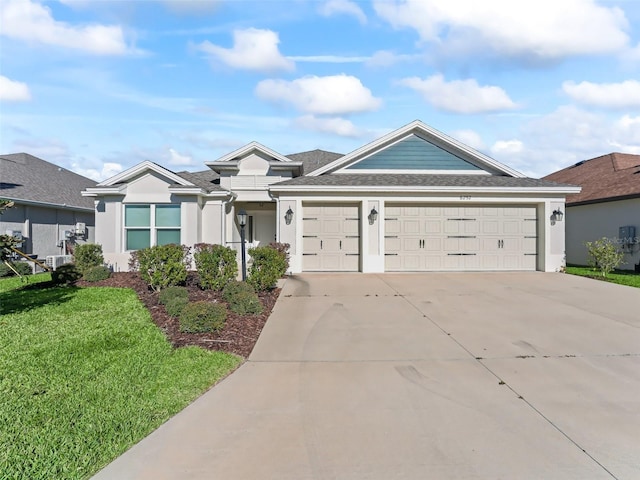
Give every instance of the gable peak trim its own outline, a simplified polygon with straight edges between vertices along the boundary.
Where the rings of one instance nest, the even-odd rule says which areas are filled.
[[[138,176],[146,171],[152,171],[173,181],[173,183],[184,186],[195,186],[194,184],[188,181],[174,172],[163,167],[153,162],[146,160],[98,184],[97,187],[109,187],[117,184],[126,182],[134,177]]]

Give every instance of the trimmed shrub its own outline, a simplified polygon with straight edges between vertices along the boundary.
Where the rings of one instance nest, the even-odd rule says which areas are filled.
[[[195,333],[216,332],[222,330],[225,324],[227,315],[227,310],[224,305],[217,303],[212,303],[205,301],[191,302],[184,306],[179,316],[180,328],[180,332]]]
[[[285,274],[287,266],[286,258],[285,254],[269,246],[250,248],[248,252],[253,261],[248,273],[247,282],[254,287],[256,291],[262,291],[274,288],[276,286],[277,280]]]
[[[179,317],[181,314],[184,308],[189,302],[188,298],[177,296],[179,297],[173,297],[167,300],[165,304],[165,308],[168,314],[173,317]]]
[[[222,296],[225,301],[230,302],[236,296],[242,293],[246,293],[255,294],[255,289],[249,284],[245,282],[235,281],[231,281],[223,288]]]
[[[200,281],[201,288],[219,291],[223,289],[227,283],[236,278],[238,271],[236,253],[234,249],[220,245],[201,243],[194,246],[194,258]]]
[[[131,253],[131,258],[129,264],[130,269],[139,272],[143,280],[155,291],[159,291],[170,286],[180,285],[184,283],[187,277],[187,266],[190,262],[189,257],[190,247],[176,244],[166,244],[168,245],[155,246],[139,250]]]
[[[95,282],[104,280],[108,279],[111,275],[111,271],[108,267],[100,265],[101,266],[96,266],[90,267],[84,271],[83,280],[90,282]]]
[[[32,270],[31,266],[28,262],[22,261],[15,262],[10,262],[13,268],[22,276],[28,275],[32,274]],[[15,272],[9,268],[4,262],[0,262],[0,277],[13,276],[15,275]]]
[[[74,255],[73,256],[75,264],[81,273],[85,274],[92,267],[102,266],[104,262],[102,247],[101,245],[97,244],[86,243],[86,244],[75,245]]]
[[[260,314],[263,310],[263,306],[258,297],[257,294],[247,291],[241,291],[234,295],[229,302],[229,307],[231,311],[239,315],[256,314]]]
[[[188,299],[188,291],[186,287],[178,286],[170,286],[165,289],[161,290],[158,295],[158,300],[160,304],[166,305],[170,301],[176,298]]]
[[[82,273],[78,269],[75,264],[64,264],[59,267],[51,273],[52,281],[55,285],[64,286],[62,285],[68,286],[73,285],[82,277]]]
[[[269,247],[273,248],[279,252],[283,255],[284,255],[286,263],[285,272],[290,269],[289,268],[289,258],[290,260],[289,254],[290,244],[286,243],[275,242],[271,242],[270,244],[269,242]]]

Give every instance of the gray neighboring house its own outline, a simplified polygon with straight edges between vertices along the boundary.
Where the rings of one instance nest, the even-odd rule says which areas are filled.
[[[614,152],[594,158],[582,161],[544,177],[547,180],[578,185],[582,187],[582,192],[567,195],[566,212],[566,238],[567,260],[568,264],[586,265],[590,259],[584,242],[593,241],[605,237],[617,243],[625,254],[624,263],[619,268],[630,270],[640,270],[640,155]]]
[[[248,246],[264,245],[275,240],[290,244],[290,273],[321,271],[397,272],[402,271],[482,271],[505,270],[557,271],[563,269],[565,258],[564,222],[557,221],[555,212],[564,210],[566,195],[580,192],[580,187],[530,178],[432,128],[417,120],[345,155],[318,150],[286,156],[254,141],[216,160],[204,163],[209,169],[197,173],[174,172],[147,160],[82,192],[96,202],[96,242],[102,245],[106,260],[117,270],[126,270],[131,251],[154,245],[179,243],[191,246],[201,242],[240,247],[240,234],[237,213],[243,210],[249,215],[246,229]]]
[[[82,196],[81,191],[95,186],[97,182],[26,153],[0,155],[0,198],[12,200],[15,204],[14,208],[7,209],[0,217],[0,233],[5,234],[20,235],[23,239],[21,250],[27,254],[32,254],[44,261],[49,256],[61,256],[71,254],[75,244],[95,241],[95,217],[93,200]]]

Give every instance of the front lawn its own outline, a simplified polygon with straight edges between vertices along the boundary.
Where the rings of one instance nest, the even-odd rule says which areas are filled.
[[[0,475],[4,479],[83,479],[89,477],[187,405],[237,366],[241,360],[236,356],[194,347],[172,349],[163,334],[151,321],[149,313],[130,289],[100,287],[92,288],[59,287],[33,288],[34,283],[49,280],[48,273],[29,278],[28,288],[18,279],[0,280]]]
[[[640,288],[640,274],[630,271],[617,270],[608,274],[607,277],[603,277],[600,271],[589,267],[570,266],[566,267],[566,273],[575,275],[604,280],[614,283]]]

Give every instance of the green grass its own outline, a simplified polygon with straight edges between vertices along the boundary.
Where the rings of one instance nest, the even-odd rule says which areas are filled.
[[[48,273],[30,277],[28,289],[19,279],[0,280],[0,431],[0,479],[81,479],[89,477],[187,405],[237,366],[241,360],[237,357],[194,347],[172,349],[134,293],[129,289],[56,287],[33,289],[32,284],[49,280]]]
[[[566,269],[566,273],[581,276],[603,280],[618,284],[640,288],[640,275],[632,271],[627,271],[617,270],[608,274],[607,277],[603,278],[600,270],[594,269],[590,267],[568,266]]]

